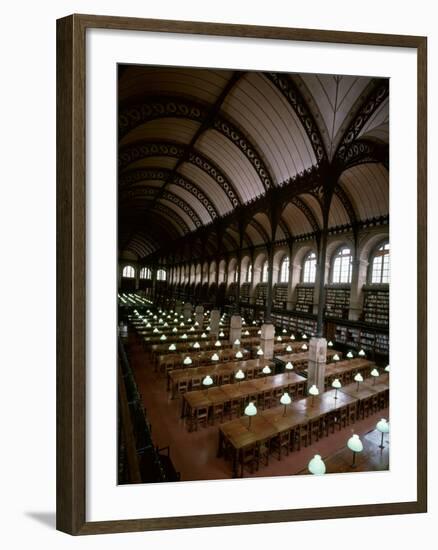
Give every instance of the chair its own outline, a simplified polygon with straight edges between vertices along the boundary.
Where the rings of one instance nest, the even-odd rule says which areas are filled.
[[[309,438],[310,428],[309,430],[310,423],[305,423],[297,426],[294,432],[293,448],[299,451],[303,442],[306,448],[309,443]]]
[[[195,430],[197,430],[199,425],[203,424],[206,428],[208,424],[208,407],[202,407],[197,409],[194,416]]]
[[[184,380],[180,380],[178,384],[178,393],[181,394],[186,393],[188,390],[188,380],[186,379]]]
[[[201,387],[201,378],[199,377],[195,378],[193,378],[191,382],[191,390],[194,391],[199,390]]]
[[[357,418],[357,403],[352,403],[348,405],[347,410],[347,424],[350,425],[350,423],[355,423]]]
[[[213,405],[211,415],[211,424],[215,424],[216,420],[220,418],[220,421],[223,422],[224,412],[224,403],[219,403],[221,404],[217,404]]]
[[[322,429],[323,433],[327,436],[329,435],[329,432],[334,433],[335,427],[335,425],[336,411],[332,411],[326,414],[325,414],[321,421],[323,422]]]
[[[226,407],[226,412],[229,418],[230,419],[231,419],[235,416],[239,417],[240,415],[241,417],[241,404],[240,400],[236,399],[237,400],[231,400],[228,404],[227,409]]]
[[[315,419],[310,421],[310,432],[308,438],[309,436],[309,444],[310,444],[314,441],[319,441],[321,435],[322,427],[322,419],[321,417],[317,419]]]
[[[257,451],[257,460],[256,469],[259,470],[259,467],[262,462],[266,466],[268,466],[269,462],[270,448],[270,443],[269,439],[268,439],[258,443],[256,447]]]
[[[339,431],[344,427],[347,425],[348,417],[348,408],[349,407],[345,406],[337,410],[334,414],[334,427],[338,426]]]
[[[254,473],[254,469],[257,468],[258,460],[257,446],[254,444],[241,450],[240,456],[241,476],[242,478],[244,471],[245,467],[248,468],[251,474]]]
[[[221,375],[218,381],[219,385],[230,384],[231,382],[232,375],[230,373],[226,373],[226,374]]]
[[[269,408],[272,404],[273,397],[272,393],[272,389],[261,393],[258,400],[258,405],[259,403],[260,408],[264,409]]]
[[[271,444],[271,449],[273,452],[278,454],[278,460],[281,460],[283,449],[288,456],[291,444],[291,430],[279,433],[272,441]]]

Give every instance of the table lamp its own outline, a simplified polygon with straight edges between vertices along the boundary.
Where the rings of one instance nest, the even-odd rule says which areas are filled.
[[[347,443],[347,447],[353,452],[353,459],[351,467],[354,468],[356,467],[355,458],[356,460],[356,453],[362,452],[363,450],[363,445],[358,435],[357,434],[353,434],[351,438],[349,439]]]
[[[305,340],[307,339],[307,335],[303,333],[302,335],[302,339]]]
[[[219,334],[220,339],[221,338],[224,338],[225,336],[224,332],[222,330]]]
[[[265,380],[265,384],[267,380],[267,376],[272,372],[270,367],[267,364],[264,368],[263,366],[262,373],[266,376]]]
[[[327,346],[331,348],[332,346],[333,348],[333,342],[330,340],[327,344]],[[315,455],[318,456],[320,455]]]
[[[173,333],[177,333],[178,331],[178,330],[175,326],[172,330]]]
[[[278,343],[279,342],[282,342],[282,338],[280,334],[277,338]]]
[[[245,330],[243,334],[246,336],[249,336],[250,334],[248,330]]]
[[[384,438],[384,434],[389,433],[389,424],[386,419],[382,418],[376,425],[376,429],[380,432],[381,432],[381,442],[379,446],[379,448],[383,450],[384,448],[383,442]]]
[[[359,384],[363,382],[363,378],[361,374],[359,373],[357,373],[354,377],[354,381],[357,382],[357,388],[356,390],[358,393],[359,389]]]
[[[198,327],[199,326],[199,322],[197,321],[195,321],[194,326],[194,327]]]
[[[176,350],[176,346],[173,342],[172,345],[171,343],[168,349],[171,351],[175,351]]]
[[[191,332],[195,331],[194,327],[192,327],[194,326],[190,327],[189,331]]]
[[[284,334],[288,333],[287,332],[287,331],[284,327],[282,330],[283,335]]]
[[[221,343],[218,339],[215,343],[215,347],[221,347]]]
[[[211,329],[210,325],[209,327],[208,325],[206,328],[206,331],[210,331]]]
[[[219,355],[216,353],[215,353],[211,356],[211,360],[214,361],[219,361]]]
[[[286,351],[289,353],[293,352],[293,350],[292,346],[288,345],[286,347]]]
[[[235,358],[238,359],[242,359],[243,357],[243,355],[241,351],[239,350],[238,350],[235,355]]]
[[[251,424],[251,418],[257,414],[257,409],[253,402],[250,402],[246,407],[244,410],[244,414],[249,417],[248,428],[249,431]]]
[[[264,355],[264,353],[262,349],[260,347],[257,351],[257,355],[260,357]]]
[[[333,359],[333,361],[337,362],[340,361],[340,358],[338,354],[336,354],[338,353],[334,354]]]
[[[159,331],[157,327],[156,326],[153,330],[153,333],[159,333]]]
[[[303,351],[307,351],[308,347],[307,344],[304,343],[301,347],[301,348]]]
[[[160,340],[163,341],[167,340],[167,338],[165,334],[163,334],[162,336],[161,334]]]
[[[284,409],[283,416],[286,416],[286,406],[292,403],[292,400],[288,392],[284,392],[281,397],[280,400],[280,402],[283,406],[284,404]]]
[[[320,455],[316,454],[309,462],[308,465],[308,469],[311,474],[316,475],[321,475],[325,474],[326,470],[326,468],[325,464]]]
[[[184,365],[191,365],[192,363],[192,359],[188,356],[186,357],[185,358],[183,362]]]
[[[354,357],[352,352],[350,349],[346,355],[346,356],[348,359],[352,359]]]
[[[361,357],[365,357],[366,355],[365,351],[362,349],[360,349],[358,353],[358,356]]]
[[[285,370],[289,371],[288,372],[288,379],[289,377],[290,373],[294,368],[294,367],[292,363],[293,362],[287,362],[285,366]]]
[[[200,346],[199,342],[195,342],[193,345],[194,350],[195,349],[199,349],[200,347]]]
[[[241,379],[242,381],[245,377],[245,376],[244,372],[240,369],[236,372],[235,377],[235,379],[238,380],[238,385],[240,385]]]
[[[375,385],[377,377],[379,377],[379,370],[378,372],[377,368],[373,368],[370,373],[370,374],[373,378],[373,385]]]
[[[340,383],[339,379],[335,378],[332,383],[331,385],[335,390],[335,395],[334,397],[335,401],[338,397],[337,396],[337,392],[342,386],[341,381]]]
[[[311,404],[313,407],[314,403],[314,398],[319,395],[319,391],[316,385],[313,385],[309,388],[308,393],[312,396],[312,400]]]
[[[201,336],[201,338],[205,338],[203,339],[207,338],[207,335],[204,333],[202,333]]]
[[[192,319],[190,318],[186,321],[189,323],[193,322],[192,321]]]
[[[240,346],[240,342],[241,343],[239,339],[236,339],[233,343],[233,345],[238,346]]]
[[[206,375],[202,382],[202,383],[206,388],[206,392],[208,395],[208,388],[213,384],[213,380],[210,375]]]
[[[258,330],[257,334],[260,335],[261,335],[261,330]]]
[[[181,339],[185,339],[184,340],[188,338],[187,334],[185,332],[181,337]]]
[[[294,341],[295,340],[295,336],[296,335],[292,334],[291,333],[290,340]]]

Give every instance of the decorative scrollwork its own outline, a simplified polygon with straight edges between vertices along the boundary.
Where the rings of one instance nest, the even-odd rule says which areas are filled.
[[[370,94],[357,115],[349,127],[337,150],[336,157],[343,159],[347,153],[348,147],[357,137],[367,122],[376,110],[385,100],[389,94],[389,80],[383,78]]]
[[[380,162],[386,166],[388,166],[389,154],[389,150],[388,146],[378,144],[368,140],[354,140],[346,149],[342,162],[341,169],[344,170],[360,164],[369,163],[375,163]]]
[[[309,110],[303,97],[293,82],[285,75],[277,73],[263,73],[265,77],[271,81],[283,95],[287,100],[300,120],[304,129],[309,137],[311,143],[318,163],[320,163],[326,156],[324,145],[318,128]]]

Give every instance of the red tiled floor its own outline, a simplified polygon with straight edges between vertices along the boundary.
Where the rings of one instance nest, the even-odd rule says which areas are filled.
[[[176,470],[181,473],[181,480],[201,480],[224,479],[231,477],[231,464],[222,458],[216,458],[218,435],[217,425],[206,428],[201,427],[195,432],[188,432],[181,417],[181,399],[170,400],[170,394],[166,389],[166,380],[155,372],[147,354],[134,335],[130,335],[127,350],[128,357],[136,379],[139,391],[142,395],[148,418],[152,426],[152,437],[155,444],[161,448],[169,445],[171,458]],[[310,459],[316,454],[327,456],[344,447],[353,430],[352,425],[327,436],[298,452],[294,452],[280,461],[275,457],[271,457],[269,465],[252,474],[246,472],[244,477],[259,476],[265,477],[295,474],[305,469]],[[362,435],[373,429],[380,418],[388,416],[388,411],[384,410],[354,424],[354,432]]]

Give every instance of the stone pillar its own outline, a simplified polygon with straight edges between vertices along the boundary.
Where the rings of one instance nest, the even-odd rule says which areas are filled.
[[[268,246],[268,278],[267,287],[266,302],[265,315],[264,319],[266,324],[271,324],[271,316],[273,300],[273,280],[274,282],[273,275],[273,259],[274,261],[273,246],[271,242]]]
[[[293,310],[296,304],[297,300],[296,292],[297,286],[300,283],[302,266],[300,264],[296,264],[291,261],[289,268],[289,277],[287,299],[287,310]]]
[[[268,360],[272,359],[274,355],[274,346],[275,332],[275,328],[273,324],[266,324],[266,323],[262,325],[261,329],[260,346],[264,353],[264,358]]]
[[[211,310],[210,319],[210,334],[213,338],[213,335],[217,340],[220,330],[220,310],[216,309]]]
[[[368,262],[364,260],[354,260],[352,267],[352,276],[350,297],[349,320],[359,320],[361,316],[363,307],[363,287],[366,283],[367,276]]]
[[[204,308],[202,305],[198,305],[195,309],[195,322],[196,320],[199,324],[201,328],[202,327],[204,322]]]
[[[184,305],[183,312],[184,320],[189,320],[187,319],[191,318],[192,312],[192,304],[188,302],[187,301]]]
[[[309,340],[309,351],[308,374],[308,390],[312,385],[316,385],[321,395],[324,391],[325,387],[325,371],[327,352],[327,342],[325,338],[314,337]]]
[[[242,319],[240,315],[234,315],[231,317],[230,324],[229,341],[231,344],[237,339],[241,340],[242,323]]]

